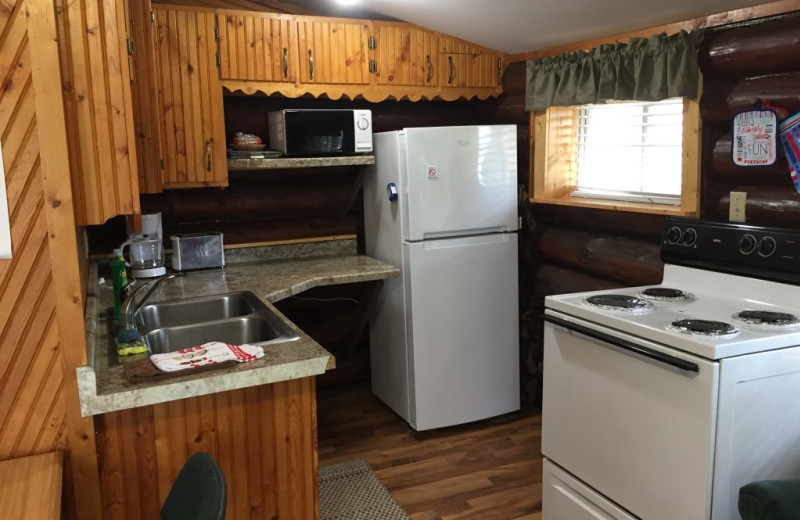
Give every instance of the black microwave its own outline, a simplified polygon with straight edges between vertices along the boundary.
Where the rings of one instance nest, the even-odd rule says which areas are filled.
[[[268,113],[270,148],[282,152],[288,156],[305,156],[350,155],[373,152],[371,110],[333,109],[288,109]]]

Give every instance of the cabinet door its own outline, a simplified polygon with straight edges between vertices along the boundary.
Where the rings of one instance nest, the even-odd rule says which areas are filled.
[[[370,78],[367,41],[370,33],[370,22],[365,20],[354,20],[330,18],[298,17],[298,28],[300,79],[301,83],[324,84],[370,84]]]
[[[131,35],[135,48],[131,78],[139,187],[140,193],[156,193],[162,191],[161,143],[160,104],[153,101],[159,99],[157,75],[157,63],[155,55],[155,24],[151,18],[151,2],[147,0],[125,0],[128,5],[128,11]]]
[[[502,69],[502,59],[500,53],[453,38],[440,36],[439,40],[440,60],[440,86],[447,87],[493,88],[499,86]]]
[[[78,225],[101,224],[115,215],[140,213],[139,196],[126,31],[123,0],[85,0],[81,2],[57,0],[59,40],[65,110],[76,221]]]
[[[215,15],[212,11],[154,6],[156,28],[156,53],[162,132],[163,183],[165,188],[227,186],[227,172],[221,86],[216,62]]]
[[[265,81],[276,82],[294,82],[296,78],[297,33],[294,16],[265,13],[255,13],[240,11],[218,11],[217,22],[219,33],[220,75],[221,79]]]
[[[384,22],[374,22],[375,33],[377,44],[375,53],[377,66],[375,75],[378,85],[431,86],[437,85],[438,54],[436,33],[408,24]]]

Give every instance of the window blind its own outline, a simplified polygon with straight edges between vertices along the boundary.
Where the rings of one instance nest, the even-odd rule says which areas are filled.
[[[578,111],[577,134],[576,189],[571,193],[573,196],[680,205],[682,160],[683,101],[680,97],[658,102],[628,102],[580,106]]]

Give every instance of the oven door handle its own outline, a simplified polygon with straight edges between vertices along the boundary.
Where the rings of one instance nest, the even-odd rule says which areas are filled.
[[[549,315],[545,314],[544,320],[553,324],[612,345],[619,348],[653,360],[662,363],[678,368],[685,371],[695,372],[699,372],[699,365],[637,344],[596,330]]]

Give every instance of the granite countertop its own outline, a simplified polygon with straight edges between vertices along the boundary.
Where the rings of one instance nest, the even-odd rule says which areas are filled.
[[[366,256],[355,254],[355,241],[344,240],[339,243],[302,244],[226,252],[229,264],[223,269],[197,271],[163,282],[153,295],[150,302],[251,290],[301,336],[295,341],[264,345],[265,357],[259,360],[209,372],[187,375],[164,381],[132,384],[123,378],[123,365],[127,360],[138,359],[146,355],[119,357],[109,348],[106,309],[113,305],[113,295],[110,283],[103,285],[97,284],[96,265],[92,266],[86,304],[87,366],[77,368],[81,410],[83,416],[93,415],[191,397],[321,374],[336,365],[333,356],[279,312],[272,303],[317,286],[373,281],[399,276],[399,269]]]

